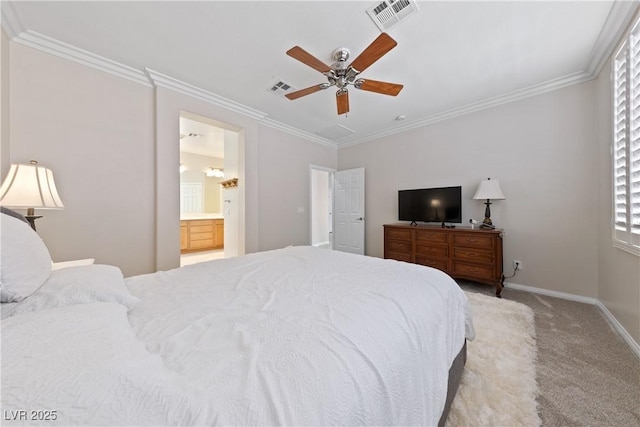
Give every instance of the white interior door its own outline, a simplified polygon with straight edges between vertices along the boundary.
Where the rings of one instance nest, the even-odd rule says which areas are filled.
[[[180,212],[185,213],[203,213],[203,198],[202,183],[180,183]]]
[[[334,187],[334,249],[342,251],[364,255],[365,241],[365,183],[364,168],[359,168],[335,172]]]

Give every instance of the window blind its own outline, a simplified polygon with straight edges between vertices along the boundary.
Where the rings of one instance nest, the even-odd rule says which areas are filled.
[[[637,22],[614,57],[612,70],[613,114],[612,168],[613,172],[613,236],[615,244],[640,255],[640,26]]]
[[[627,170],[626,165],[627,161],[626,152],[627,130],[627,116],[628,93],[627,62],[628,50],[626,42],[616,56],[614,63],[614,126],[613,169],[613,178],[614,184],[613,193],[614,204],[613,208],[614,214],[614,227],[616,231],[626,231],[627,227],[627,192],[626,178]]]
[[[627,181],[629,197],[628,207],[629,219],[630,243],[636,246],[640,246],[640,26],[636,24],[630,35],[630,68],[631,82],[630,111],[630,135],[627,153],[628,158],[627,167]]]

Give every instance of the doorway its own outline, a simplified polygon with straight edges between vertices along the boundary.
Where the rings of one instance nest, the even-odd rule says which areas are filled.
[[[310,242],[312,246],[329,249],[333,249],[333,180],[335,170],[310,164]]]
[[[238,225],[236,204],[238,200],[238,188],[227,189],[222,186],[228,179],[238,177],[238,133],[225,128],[225,124],[187,112],[180,112],[180,143],[180,262],[181,266],[238,255]]]
[[[364,255],[365,251],[365,179],[364,168],[359,168],[340,171],[310,164],[310,244],[313,246]]]

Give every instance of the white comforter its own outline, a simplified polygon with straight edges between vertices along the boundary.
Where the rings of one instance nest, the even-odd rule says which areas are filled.
[[[107,302],[46,309],[35,313],[20,314],[3,321],[3,407],[7,424],[7,410],[56,410],[57,419],[50,424],[313,425],[436,425],[444,406],[448,370],[465,337],[466,297],[454,281],[439,271],[415,265],[306,247],[289,248],[212,262],[126,279],[127,287],[142,301],[127,313],[125,306]],[[28,418],[18,422],[43,424]]]

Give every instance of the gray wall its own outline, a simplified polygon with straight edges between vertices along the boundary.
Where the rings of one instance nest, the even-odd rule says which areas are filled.
[[[8,171],[10,163],[10,145],[9,141],[10,133],[10,107],[9,103],[10,99],[10,57],[9,40],[3,29],[0,32],[0,180],[2,180]]]
[[[52,169],[65,209],[58,211],[37,211],[45,216],[37,221],[38,232],[48,246],[54,260],[59,261],[84,258],[95,258],[96,262],[117,265],[128,275],[153,271],[155,244],[152,226],[155,214],[154,166],[153,93],[151,88],[11,42],[11,126],[10,151],[12,163],[24,163],[34,159]]]
[[[596,148],[594,116],[594,84],[588,82],[448,120],[425,127],[339,150],[339,169],[365,167],[367,176],[366,191],[366,253],[375,256],[383,255],[383,224],[397,221],[397,190],[404,189],[461,185],[463,189],[463,220],[483,219],[484,207],[482,201],[471,200],[480,181],[489,177],[500,181],[507,200],[494,201],[491,212],[494,224],[505,230],[504,245],[504,263],[507,274],[514,259],[522,260],[524,269],[511,281],[521,284],[590,297],[597,297],[597,236],[595,232],[597,208],[596,177]]]
[[[609,148],[611,143],[609,70],[604,69],[598,79],[452,119],[422,128],[339,150],[339,170],[363,166],[367,172],[366,194],[366,253],[375,256],[383,255],[383,223],[397,222],[397,189],[463,185],[463,220],[482,218],[484,209],[481,201],[471,200],[480,180],[489,177],[500,180],[507,199],[492,204],[492,218],[498,227],[504,228],[504,262],[506,274],[511,273],[512,259],[523,260],[524,268],[511,282],[517,284],[597,299],[610,311],[636,343],[640,342],[640,258],[613,247],[611,237],[611,172]]]
[[[260,221],[259,225],[261,237],[260,250],[273,249],[293,244],[297,245],[310,244],[310,164],[331,167],[335,154],[319,144],[308,141],[302,141],[291,135],[278,135],[278,131],[265,127],[260,127],[260,138],[271,142],[267,144],[261,144],[259,148],[260,167],[259,171],[260,175],[259,190]],[[303,208],[303,212],[299,213],[297,208]]]
[[[308,232],[302,230],[309,222],[292,223],[290,219],[291,206],[302,204],[308,212],[308,198],[302,199],[300,195],[308,193],[308,168],[310,163],[336,168],[338,151],[270,128],[259,126],[258,121],[168,89],[148,87],[11,42],[10,87],[11,138],[9,147],[3,140],[3,154],[10,149],[10,161],[20,163],[35,159],[54,171],[57,186],[66,208],[60,211],[39,211],[45,216],[38,221],[38,232],[48,246],[55,261],[92,257],[96,262],[120,266],[126,276],[179,266],[179,111],[188,111],[228,123],[241,131],[242,145],[239,178],[243,190],[242,207],[242,251],[251,252],[261,249],[308,243]],[[292,150],[299,156],[291,156],[282,164],[279,159],[284,150]],[[267,198],[260,198],[258,184],[269,194]],[[258,226],[262,223],[269,225],[263,231]],[[283,234],[273,235],[274,228]],[[263,212],[260,202],[267,204]],[[3,75],[7,63],[3,60]]]

